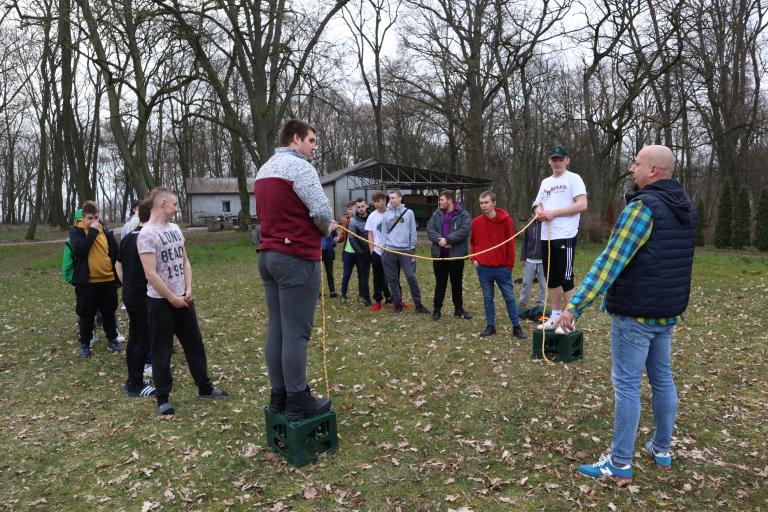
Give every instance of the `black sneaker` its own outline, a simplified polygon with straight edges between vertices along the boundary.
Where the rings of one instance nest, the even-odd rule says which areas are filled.
[[[332,292],[330,292],[329,297],[332,298],[337,298],[338,296],[338,294],[334,291]]]
[[[372,303],[370,300],[360,296],[358,296],[358,303],[365,306],[366,307],[371,307]]]
[[[393,302],[393,301],[391,297],[386,297],[385,300],[385,304],[392,304]]]
[[[401,303],[397,303],[393,305],[393,309],[395,314],[402,314],[403,312],[403,304]]]
[[[124,387],[125,392],[128,397],[150,397],[156,395],[156,389],[146,381],[144,383],[144,387],[139,390],[133,390],[125,383]]]
[[[439,309],[435,309],[432,315],[432,319],[433,321],[437,321],[441,319],[441,312]]]
[[[348,300],[346,295],[341,295],[340,298],[340,303],[346,303],[347,301]]]
[[[463,310],[458,310],[454,312],[454,316],[460,319],[470,320],[473,318],[472,317],[469,313],[462,309]]]
[[[107,349],[115,353],[121,353],[121,350],[120,345],[117,339],[110,339],[112,340],[108,340],[107,347]]]
[[[86,344],[82,344],[80,348],[79,355],[82,358],[91,358],[92,354],[90,348],[90,346]]]
[[[431,311],[419,303],[415,305],[415,308],[416,312],[423,314],[430,315]]]
[[[518,339],[527,339],[527,336],[520,325],[516,326],[513,326],[513,336]]]
[[[172,419],[175,415],[175,411],[169,402],[166,402],[157,406],[157,416],[162,419]]]
[[[213,388],[210,393],[205,394],[199,393],[198,398],[202,399],[225,398],[230,395],[225,391],[221,390],[217,388]]]
[[[483,337],[487,337],[496,334],[496,330],[494,325],[487,325],[483,332],[478,336]]]

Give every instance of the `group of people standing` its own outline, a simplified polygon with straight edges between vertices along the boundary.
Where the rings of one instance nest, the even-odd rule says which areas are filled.
[[[206,353],[198,323],[192,292],[192,270],[185,248],[185,239],[178,225],[172,222],[177,210],[177,195],[163,186],[151,191],[147,198],[135,205],[135,218],[127,223],[119,246],[112,232],[99,220],[100,213],[95,201],[86,201],[82,208],[82,219],[71,229],[69,241],[74,255],[74,269],[72,283],[75,288],[80,340],[80,357],[92,358],[90,342],[95,313],[101,312],[110,351],[120,352],[116,331],[117,287],[122,286],[122,300],[129,317],[129,333],[126,348],[127,380],[123,388],[128,397],[155,397],[157,401],[157,415],[163,418],[173,417],[176,413],[169,399],[172,386],[171,359],[174,335],[179,339],[189,368],[198,390],[198,398],[224,398],[228,393],[215,387],[208,375]],[[144,379],[145,362],[151,352],[152,382]]]
[[[464,307],[462,286],[465,262],[469,253],[482,290],[486,325],[480,337],[496,334],[494,295],[495,287],[499,287],[516,338],[527,338],[520,324],[513,286],[512,271],[515,264],[515,222],[508,212],[496,206],[496,195],[488,190],[479,195],[480,215],[473,218],[457,199],[453,190],[439,192],[438,206],[427,223],[427,235],[430,241],[435,284],[432,312],[424,306],[416,272],[417,227],[414,213],[403,204],[401,191],[395,190],[387,193],[374,192],[372,211],[363,197],[348,203],[340,234],[337,229],[321,239],[321,253],[331,298],[337,297],[333,272],[336,244],[342,245],[343,268],[340,302],[347,302],[349,283],[355,269],[358,277],[358,302],[374,311],[381,310],[383,303],[391,303],[395,314],[400,314],[406,307],[399,281],[401,269],[405,275],[416,312],[431,315],[434,321],[440,320],[449,281],[455,317],[470,320],[472,316]],[[580,213],[587,209],[586,190],[580,176],[567,170],[569,158],[564,146],[555,146],[548,159],[554,174],[543,181],[533,206],[539,219],[531,227],[523,242],[523,264],[526,268],[520,300],[521,306],[527,303],[533,281],[538,278],[540,285],[539,304],[543,306],[545,280],[549,283],[553,307],[552,317],[542,328],[552,329],[573,289],[573,263]],[[371,300],[369,275],[373,270],[373,295]],[[541,243],[542,221],[545,227],[545,243]],[[496,250],[482,252],[501,244]],[[547,280],[547,264],[551,275]]]
[[[317,146],[316,129],[304,121],[290,120],[280,129],[277,152],[259,169],[253,190],[262,231],[258,264],[269,314],[264,352],[271,389],[269,408],[294,422],[330,411],[330,398],[313,396],[306,380],[307,350],[321,284],[320,259],[325,264],[331,296],[335,296],[332,261],[336,243],[342,245],[343,273],[341,300],[346,301],[352,271],[358,269],[358,301],[376,312],[389,302],[397,315],[406,309],[399,280],[401,270],[405,274],[416,311],[439,321],[449,281],[455,317],[469,320],[462,294],[464,259],[472,259],[483,294],[486,328],[479,336],[496,334],[494,288],[500,288],[516,338],[525,338],[517,313],[511,273],[515,263],[514,221],[506,211],[496,206],[496,195],[488,190],[478,196],[481,214],[472,219],[451,190],[440,192],[438,207],[427,224],[436,285],[432,312],[424,306],[416,274],[416,223],[413,211],[404,205],[400,191],[374,194],[372,212],[363,198],[353,203],[343,224],[352,236],[339,228],[311,161]],[[640,382],[645,368],[652,390],[654,432],[643,449],[660,469],[672,467],[671,443],[678,403],[671,367],[671,343],[675,324],[681,321],[690,296],[696,217],[690,199],[673,176],[676,161],[671,149],[658,145],[641,148],[629,170],[635,183],[608,242],[577,289],[574,282],[573,265],[580,213],[587,209],[586,189],[580,177],[568,170],[569,156],[565,147],[555,145],[547,158],[553,174],[543,181],[532,206],[538,220],[529,226],[521,257],[525,264],[524,284],[546,280],[553,307],[551,317],[538,328],[564,333],[574,331],[576,318],[603,295],[603,309],[611,315],[611,377],[615,393],[614,429],[610,452],[595,463],[579,466],[578,472],[589,477],[631,481],[633,456],[640,416]],[[156,396],[158,417],[168,418],[176,413],[169,400],[172,384],[170,364],[174,334],[179,339],[200,398],[224,398],[228,393],[213,386],[207,371],[207,360],[192,293],[192,271],[181,230],[172,221],[178,208],[175,192],[158,186],[136,208],[136,218],[126,224],[120,245],[99,218],[99,209],[94,201],[86,201],[69,238],[73,261],[70,279],[76,293],[81,358],[91,358],[91,336],[96,313],[102,316],[110,350],[120,352],[116,325],[117,289],[121,284],[130,323],[126,349],[127,379],[124,389],[128,397]],[[153,383],[143,380],[144,363],[151,351]],[[373,296],[369,288],[369,269],[373,269]],[[525,289],[520,302],[529,301]]]
[[[658,468],[672,467],[671,440],[678,402],[670,362],[672,332],[688,304],[695,237],[695,211],[680,184],[672,178],[676,160],[670,148],[650,145],[639,151],[630,170],[635,184],[608,242],[577,290],[574,283],[573,264],[580,213],[587,209],[586,189],[580,177],[568,171],[569,155],[565,147],[555,145],[547,158],[553,174],[543,181],[533,205],[541,240],[528,239],[523,254],[528,282],[548,276],[547,287],[552,300],[552,315],[540,328],[565,333],[575,329],[575,319],[600,296],[605,296],[604,307],[611,315],[612,377],[615,393],[614,432],[610,453],[595,463],[579,466],[579,473],[592,478],[633,479],[631,466],[640,415],[640,381],[645,367],[653,391],[654,435],[643,446]],[[295,421],[327,412],[331,405],[329,398],[313,397],[306,383],[307,348],[320,289],[320,259],[325,263],[331,296],[336,296],[331,270],[334,244],[343,244],[344,269],[340,300],[347,301],[348,284],[354,268],[358,268],[359,302],[377,312],[384,301],[392,303],[395,314],[405,309],[399,282],[400,269],[404,271],[417,312],[427,314],[416,277],[416,226],[414,213],[403,204],[400,191],[373,195],[374,210],[370,212],[364,198],[352,203],[345,226],[356,238],[339,232],[329,201],[324,192],[311,161],[317,146],[316,128],[305,122],[291,119],[282,126],[275,155],[260,169],[253,187],[261,226],[261,243],[258,263],[269,311],[265,354],[271,388],[269,409]],[[433,259],[471,255],[483,291],[486,325],[483,336],[495,333],[493,298],[494,284],[501,290],[516,337],[525,338],[517,317],[511,274],[515,261],[514,240],[501,244],[515,233],[514,221],[505,210],[496,207],[496,196],[487,190],[480,195],[481,214],[472,220],[451,191],[443,191],[427,229]],[[464,260],[433,260],[436,284],[431,318],[440,321],[448,280],[452,285],[453,312],[462,319],[472,318],[463,305],[462,284]],[[369,290],[369,268],[373,268],[373,302]]]

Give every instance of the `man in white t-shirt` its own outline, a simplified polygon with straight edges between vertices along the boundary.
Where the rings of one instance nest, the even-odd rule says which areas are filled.
[[[374,290],[373,297],[374,302],[371,307],[371,311],[379,311],[382,307],[382,299],[389,303],[391,299],[391,294],[385,278],[384,270],[381,257],[383,250],[373,245],[369,245],[371,252]],[[383,245],[382,232],[382,224],[386,211],[387,195],[381,192],[375,192],[372,197],[373,204],[375,209],[369,214],[364,229],[368,231],[368,237],[369,241],[381,246]]]
[[[548,162],[553,172],[552,176],[543,180],[533,205],[538,219],[542,221],[541,232],[541,252],[545,275],[548,275],[547,285],[552,307],[552,314],[549,320],[536,328],[541,330],[554,328],[562,310],[562,306],[568,302],[574,290],[573,264],[580,217],[580,213],[587,210],[587,193],[582,177],[567,170],[570,160],[566,148],[557,144],[550,152]]]

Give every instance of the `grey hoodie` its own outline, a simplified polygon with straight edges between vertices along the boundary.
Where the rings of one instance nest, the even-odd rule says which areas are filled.
[[[393,209],[389,203],[388,208],[384,215],[384,220],[382,226],[383,243],[384,247],[402,251],[411,250],[415,250],[417,236],[415,216],[413,211],[402,205],[397,209]]]

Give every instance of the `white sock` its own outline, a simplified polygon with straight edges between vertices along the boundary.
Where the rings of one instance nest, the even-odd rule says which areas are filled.
[[[561,310],[552,310],[551,318],[555,319],[559,317],[561,314]]]

